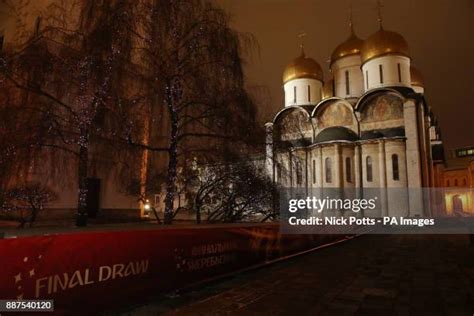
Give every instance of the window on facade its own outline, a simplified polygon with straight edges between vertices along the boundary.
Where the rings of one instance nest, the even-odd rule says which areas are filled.
[[[380,83],[383,83],[383,69],[381,63],[379,66],[379,71]]]
[[[312,163],[312,173],[313,183],[316,183],[316,160],[313,160]]]
[[[330,159],[329,157],[325,159],[325,177],[326,183],[331,183],[332,181],[332,166],[331,157]]]
[[[458,179],[455,179],[454,182],[454,186],[458,186]]]
[[[394,154],[392,156],[392,166],[393,180],[398,181],[399,179],[399,166],[398,155]]]
[[[463,186],[466,187],[467,186],[467,182],[465,178],[463,180]]]
[[[368,72],[366,69],[366,91],[368,89],[368,85],[369,81],[368,76]]]
[[[446,186],[449,187],[450,187],[450,182],[448,179],[446,182]]]
[[[345,81],[346,91],[346,95],[349,95],[350,93],[349,78],[349,71],[345,71]]]
[[[401,74],[401,67],[400,63],[397,64],[398,72],[398,79],[400,83],[402,81]]]
[[[278,183],[282,182],[281,181],[281,165],[279,164],[277,164],[276,169],[276,178]]]
[[[367,182],[372,182],[373,180],[373,169],[372,158],[369,156],[367,156],[366,161],[366,178]]]
[[[4,38],[4,34],[0,34],[0,52],[1,52],[3,48]]]
[[[296,179],[297,185],[302,185],[303,179],[302,168],[302,164],[298,162],[296,165]]]
[[[350,157],[346,157],[345,162],[346,180],[348,182],[352,182],[352,176],[351,178],[352,173],[351,166],[351,161]]]
[[[42,17],[38,16],[35,21],[35,35],[38,36],[41,28],[41,18]]]
[[[296,86],[294,86],[294,98],[293,103],[296,104],[296,97],[297,99],[296,92]]]
[[[308,97],[308,102],[311,102],[311,92],[309,84],[307,87]]]

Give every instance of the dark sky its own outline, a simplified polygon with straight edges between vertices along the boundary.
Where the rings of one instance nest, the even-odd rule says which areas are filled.
[[[383,0],[383,28],[398,32],[403,35],[408,42],[413,64],[422,72],[425,82],[425,97],[439,119],[446,148],[474,145],[474,104],[472,96],[474,90],[474,0]],[[348,36],[349,0],[215,0],[220,4],[232,15],[232,24],[238,31],[253,33],[259,45],[259,53],[254,53],[252,58],[247,58],[246,73],[249,84],[267,87],[271,102],[259,110],[259,117],[262,122],[271,120],[274,114],[283,107],[282,74],[285,65],[299,54],[299,40],[297,35],[302,29],[308,34],[305,40],[306,54],[318,60],[325,72],[325,79],[329,76],[327,61],[333,49]],[[364,39],[378,29],[376,0],[353,0],[353,12],[355,29],[358,36]]]

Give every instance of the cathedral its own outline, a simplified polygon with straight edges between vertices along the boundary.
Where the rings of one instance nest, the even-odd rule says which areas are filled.
[[[331,53],[330,68],[332,79],[324,81],[322,68],[318,62],[306,55],[302,46],[300,55],[288,64],[283,73],[284,106],[274,117],[272,122],[266,124],[266,139],[265,166],[266,172],[279,187],[300,189],[309,193],[322,189],[349,189],[359,198],[369,189],[377,189],[380,197],[380,209],[367,216],[433,216],[436,197],[424,195],[434,184],[436,165],[443,163],[440,131],[435,117],[424,97],[425,90],[422,77],[413,64],[407,41],[397,32],[386,30],[379,19],[381,28],[364,40],[357,37],[351,24],[349,37]]]

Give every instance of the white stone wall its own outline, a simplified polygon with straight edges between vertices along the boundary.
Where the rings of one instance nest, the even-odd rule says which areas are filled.
[[[333,74],[334,78],[335,96],[343,98],[356,98],[361,96],[364,92],[364,80],[363,75],[361,69],[361,60],[360,55],[352,55],[340,59],[334,62],[331,66],[331,70]],[[348,72],[349,80],[349,94],[347,94],[346,85],[346,71]]]
[[[388,214],[392,216],[407,216],[409,207],[408,196],[409,193],[407,187],[406,151],[405,142],[404,140],[390,140],[385,143],[386,156],[387,186],[387,198]],[[395,175],[394,170],[393,155],[397,155],[398,159],[398,180],[394,177]]]
[[[343,192],[348,199],[355,197],[369,199],[376,197],[377,210],[364,212],[364,216],[376,217],[385,216],[418,216],[429,215],[424,213],[424,206],[428,207],[420,194],[423,186],[422,172],[425,167],[431,168],[431,164],[424,164],[422,160],[424,156],[429,157],[423,150],[428,144],[436,131],[430,125],[419,105],[413,99],[403,99],[403,118],[394,120],[385,120],[367,123],[361,122],[360,130],[364,131],[403,127],[405,131],[405,137],[381,138],[351,142],[336,140],[324,143],[317,143],[304,148],[294,148],[276,155],[276,159],[282,170],[288,170],[286,177],[282,176],[281,185],[291,187],[306,188],[311,196],[310,189],[321,189],[340,188],[345,190],[336,191],[330,190],[315,190],[313,194],[320,194],[322,199],[332,192]],[[302,182],[297,184],[297,173],[295,168],[297,160],[301,162],[302,174]],[[315,129],[307,132],[318,134],[319,117],[316,111],[312,119]],[[367,159],[370,155],[372,162],[372,179],[368,182],[367,173]],[[326,158],[331,160],[331,181],[326,181]],[[392,155],[397,155],[398,177],[394,177],[394,164],[392,160]],[[346,161],[349,157],[351,166],[351,178],[347,178],[347,168]],[[359,128],[353,128],[354,132],[360,133]]]
[[[274,166],[273,145],[273,123],[266,123],[265,126],[266,133],[265,142],[265,167],[267,174],[271,176],[272,181],[275,181],[274,174]]]
[[[362,71],[364,78],[364,86],[366,92],[372,89],[384,87],[398,86],[407,87],[411,87],[410,64],[410,60],[407,56],[391,55],[385,55],[368,61],[362,65]],[[383,78],[383,82],[381,82],[380,73],[380,64],[382,68]],[[400,77],[399,79],[398,64],[400,64]]]
[[[414,100],[407,100],[404,104],[404,116],[405,134],[407,139],[406,144],[407,181],[407,185],[409,189],[413,189],[414,194],[409,195],[409,203],[410,215],[413,216],[417,215],[420,216],[423,214],[423,204],[419,192],[422,186],[421,166],[420,155],[420,147],[418,129],[417,108]]]
[[[318,80],[314,79],[304,78],[292,80],[284,84],[285,102],[285,107],[297,105],[316,105],[321,99],[322,82]],[[308,87],[310,87],[310,94],[308,97]],[[295,100],[295,86],[296,88],[296,103]]]

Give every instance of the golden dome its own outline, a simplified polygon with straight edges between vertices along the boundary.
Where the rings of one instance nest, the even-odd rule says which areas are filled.
[[[334,96],[333,90],[334,88],[334,79],[331,79],[324,83],[322,90],[322,99],[326,99]]]
[[[410,67],[411,85],[414,86],[424,87],[424,81],[422,76],[419,70],[413,66]]]
[[[331,64],[337,60],[347,56],[353,55],[360,54],[361,49],[363,44],[363,40],[359,39],[353,32],[350,37],[345,41],[336,47],[331,56]]]
[[[364,63],[370,59],[384,55],[392,54],[403,55],[409,57],[409,52],[408,45],[405,39],[399,34],[394,32],[381,29],[364,41],[361,50],[362,59],[362,63]]]
[[[323,72],[321,66],[313,59],[305,56],[304,51],[302,54],[287,65],[284,71],[283,76],[283,84],[291,80],[302,78],[310,78],[318,80],[323,81]]]

